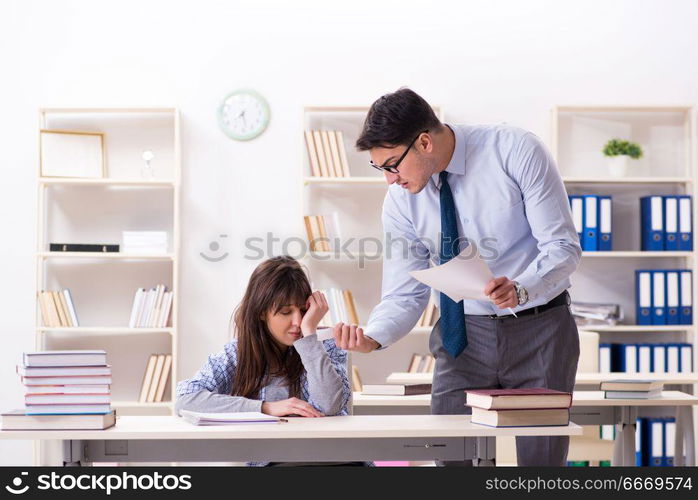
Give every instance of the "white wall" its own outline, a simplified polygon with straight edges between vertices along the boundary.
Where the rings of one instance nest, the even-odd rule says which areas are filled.
[[[176,105],[181,109],[183,129],[183,221],[181,291],[181,359],[179,379],[194,372],[206,355],[226,342],[229,312],[240,297],[254,263],[243,261],[242,237],[272,232],[283,237],[298,227],[301,107],[310,104],[368,104],[382,94],[406,84],[445,109],[447,122],[507,122],[527,128],[549,141],[549,109],[560,103],[633,104],[698,103],[698,29],[698,4],[692,0],[656,1],[627,0],[572,2],[534,0],[439,2],[357,0],[333,7],[322,1],[271,2],[265,1],[62,1],[12,0],[0,6],[0,59],[2,63],[0,137],[3,177],[0,187],[0,261],[2,265],[0,296],[0,410],[22,405],[20,386],[13,369],[23,350],[32,349],[34,320],[35,176],[37,161],[37,109],[42,106]],[[251,86],[266,96],[272,108],[272,122],[266,134],[248,144],[230,141],[216,128],[215,109],[224,94],[241,86]],[[29,443],[0,442],[0,464],[23,464],[32,462]],[[226,249],[232,256],[219,263],[205,262],[198,254],[221,233],[230,234]]]

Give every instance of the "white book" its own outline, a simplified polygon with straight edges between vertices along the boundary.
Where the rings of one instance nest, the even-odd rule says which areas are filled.
[[[35,377],[21,377],[22,382],[26,388],[36,386],[59,385],[108,385],[112,383],[111,375],[98,375],[96,376],[57,376]]]
[[[153,288],[148,290],[147,290],[145,299],[138,323],[138,327],[146,327],[148,319],[154,301],[155,295],[155,289]]]
[[[109,404],[97,404],[93,405],[85,404],[69,404],[65,405],[31,405],[26,406],[25,411],[27,415],[42,415],[55,414],[59,415],[64,414],[103,414],[110,413],[112,410]]]
[[[278,423],[283,420],[278,417],[258,412],[213,413],[205,413],[186,410],[180,410],[181,416],[187,421],[195,425],[215,425],[238,424]]]
[[[63,292],[66,302],[70,316],[72,324],[72,326],[77,327],[79,326],[79,322],[76,313],[75,307],[72,298],[72,296],[69,289],[64,289]]]
[[[49,366],[29,367],[22,365],[17,365],[17,373],[23,377],[54,377],[77,376],[84,376],[111,375],[111,368],[109,365],[103,366],[79,366],[63,367]]]
[[[172,305],[173,295],[173,291],[169,291],[165,293],[163,301],[164,303],[156,326],[162,328],[167,327],[168,319],[170,314],[170,310]]]
[[[51,405],[84,404],[108,404],[111,400],[111,394],[31,394],[25,396],[25,403],[28,405]]]
[[[131,314],[129,322],[129,328],[134,328],[137,326],[137,322],[138,314],[145,291],[143,288],[138,288],[135,293],[132,308]]]
[[[2,430],[100,430],[108,428],[114,425],[116,420],[114,410],[108,413],[95,415],[89,414],[61,415],[28,415],[25,409],[13,410],[2,414]]]
[[[108,384],[90,385],[54,385],[32,386],[25,386],[25,395],[34,394],[110,394],[110,387]]]
[[[165,285],[160,284],[156,286],[156,295],[152,312],[151,313],[147,327],[158,327],[158,319],[160,315],[160,310],[162,306],[162,302],[164,294],[166,289]]]
[[[101,366],[106,365],[106,351],[102,350],[48,350],[46,351],[29,352],[23,353],[23,363],[25,367],[62,367],[85,366]]]

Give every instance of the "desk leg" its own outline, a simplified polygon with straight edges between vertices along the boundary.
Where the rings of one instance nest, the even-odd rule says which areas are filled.
[[[472,464],[475,466],[496,466],[496,438],[492,437],[476,437],[476,454]]]
[[[83,442],[79,440],[65,440],[62,442],[63,448],[63,466],[81,466],[84,459],[83,446]]]
[[[689,466],[695,466],[695,438],[694,429],[693,410],[691,406],[676,407],[675,422],[676,420],[675,451],[674,463],[678,466],[684,465]],[[683,459],[684,455],[684,442],[685,444],[685,465]]]
[[[635,440],[637,413],[637,407],[620,407],[620,417],[616,426],[616,437],[614,447],[612,465],[617,466],[635,466]]]

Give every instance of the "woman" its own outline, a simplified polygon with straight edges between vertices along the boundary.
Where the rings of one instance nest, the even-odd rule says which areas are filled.
[[[346,367],[347,352],[336,347],[334,340],[317,341],[316,327],[328,310],[326,299],[320,292],[311,293],[309,281],[298,262],[292,258],[283,256],[269,259],[258,266],[252,274],[244,296],[235,313],[234,339],[225,345],[222,351],[208,357],[207,363],[191,378],[178,383],[175,409],[178,415],[181,409],[204,412],[242,412],[255,411],[277,416],[297,415],[311,418],[334,415],[347,415],[350,390]]]

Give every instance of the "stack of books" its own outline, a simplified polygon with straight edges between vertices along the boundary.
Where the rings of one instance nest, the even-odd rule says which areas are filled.
[[[124,253],[149,254],[163,254],[167,253],[168,243],[167,232],[163,231],[122,231],[122,238],[123,242],[122,246]]]
[[[569,411],[572,401],[572,394],[543,388],[524,388],[517,389],[471,390],[466,391],[466,405],[472,408],[472,423],[495,427],[561,426],[569,425]]]
[[[305,132],[305,137],[307,149],[312,176],[317,177],[350,177],[349,167],[344,144],[342,131],[310,130]]]
[[[311,251],[326,252],[332,251],[339,247],[340,237],[338,214],[335,212],[330,215],[310,215],[304,216],[304,221]]]
[[[167,388],[171,372],[172,358],[172,354],[151,354],[148,361],[144,375],[141,389],[139,397],[139,402],[162,402]]]
[[[163,328],[168,326],[173,297],[173,292],[168,290],[167,286],[160,284],[148,290],[141,288],[137,289],[135,293],[129,324],[129,328]]]
[[[431,384],[364,384],[361,391],[365,395],[381,395],[386,396],[391,395],[402,396],[430,394],[432,386]]]
[[[409,373],[434,373],[435,359],[431,354],[422,355],[418,354],[413,354],[409,363],[407,371]]]
[[[327,300],[329,308],[329,312],[324,316],[318,326],[323,327],[332,327],[339,322],[356,325],[359,325],[359,319],[354,301],[353,296],[350,290],[343,290],[331,288],[325,289],[318,290],[324,294]]]
[[[44,326],[53,327],[78,327],[79,323],[72,297],[68,289],[56,291],[40,291],[38,295],[39,306]]]
[[[611,380],[600,383],[600,390],[604,391],[604,397],[607,399],[643,399],[660,398],[663,390],[663,383],[658,381],[646,380]]]
[[[584,326],[595,325],[608,326],[612,326],[617,324],[624,319],[624,314],[620,304],[602,303],[594,303],[572,302],[570,306],[570,311],[574,318],[577,325]]]
[[[114,425],[115,417],[110,405],[111,368],[106,361],[106,352],[102,350],[78,350],[74,351],[45,351],[24,353],[22,364],[17,366],[17,371],[25,388],[25,407],[21,410],[15,410],[3,415],[3,429],[101,429]]]

